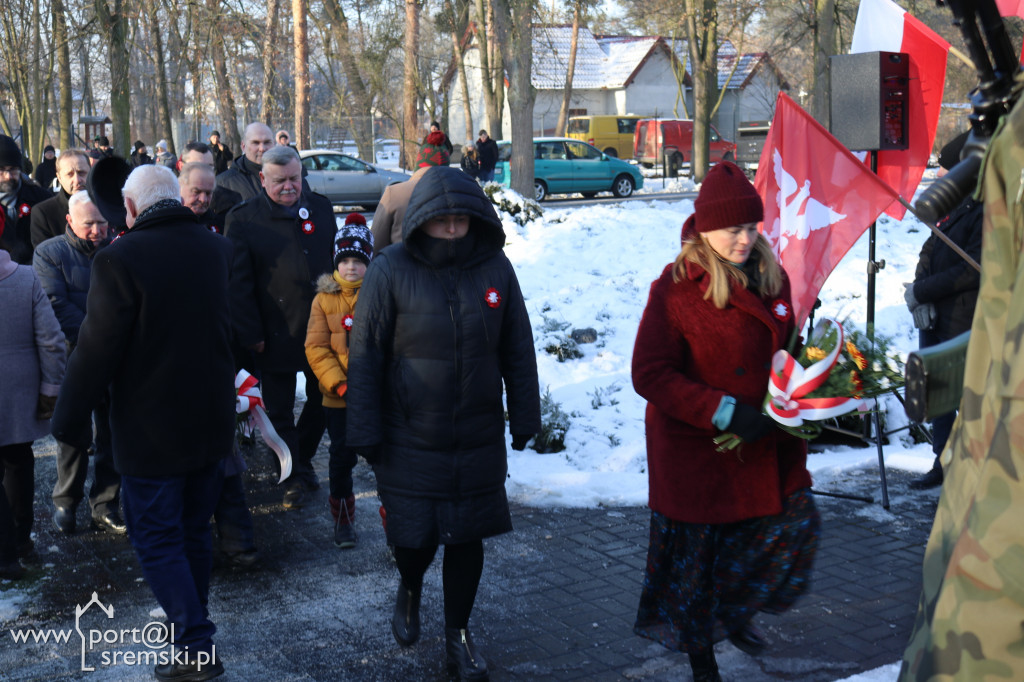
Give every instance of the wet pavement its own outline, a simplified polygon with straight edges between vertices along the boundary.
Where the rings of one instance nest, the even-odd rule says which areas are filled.
[[[407,649],[396,645],[389,621],[398,579],[381,527],[372,473],[362,461],[356,470],[358,547],[346,551],[334,547],[325,485],[302,511],[285,511],[280,504],[283,490],[274,485],[266,451],[259,448],[245,477],[263,559],[251,570],[217,568],[212,579],[210,613],[217,626],[216,649],[227,670],[222,680],[310,681],[445,680],[440,556],[425,576],[421,641]],[[646,553],[649,510],[637,507],[584,509],[534,508],[512,505],[515,532],[485,541],[485,568],[470,629],[491,669],[491,680],[691,680],[687,658],[632,634]],[[812,590],[788,614],[757,618],[772,646],[756,660],[723,642],[716,649],[724,681],[776,680],[831,681],[898,661],[908,638],[919,594],[921,560],[939,492],[907,490],[910,474],[889,471],[890,510],[877,504],[817,496],[824,522]],[[60,536],[50,520],[56,446],[49,438],[36,444],[36,550],[28,581],[0,583],[0,605],[23,593],[15,621],[0,608],[0,680],[152,680],[152,663],[135,661],[155,649],[132,638],[159,630],[155,601],[142,578],[127,538],[89,529],[86,509],[79,508],[79,534]],[[880,497],[877,472],[870,470],[849,472],[842,491]],[[107,636],[108,640],[85,652],[84,665],[97,671],[83,672],[83,637]],[[99,602],[84,613],[76,627],[76,606],[86,606],[95,591]],[[323,480],[326,476],[326,446],[314,461]],[[14,641],[17,636],[52,638],[44,642]],[[109,619],[99,606],[114,606]]]

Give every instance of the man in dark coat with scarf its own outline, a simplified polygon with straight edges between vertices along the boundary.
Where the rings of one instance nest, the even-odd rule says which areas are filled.
[[[235,245],[235,258],[231,276],[232,320],[238,343],[253,353],[255,366],[261,370],[262,393],[273,427],[289,446],[294,469],[286,484],[284,505],[288,510],[304,506],[306,494],[320,487],[311,463],[326,427],[325,415],[318,400],[307,400],[296,425],[293,414],[297,372],[304,372],[307,397],[319,395],[318,381],[306,359],[304,341],[318,277],[333,270],[333,247],[336,225],[332,206],[325,196],[302,190],[301,165],[297,152],[291,147],[277,146],[262,154],[261,182],[263,187],[260,194],[228,212],[224,233]]]
[[[92,261],[96,254],[110,243],[108,223],[85,191],[79,191],[70,199],[65,234],[44,241],[35,249],[33,267],[52,304],[70,350],[75,347],[86,311]],[[105,393],[95,410],[96,433],[94,455],[94,480],[88,497],[94,526],[122,535],[127,529],[119,512],[120,477],[113,465],[109,416],[109,396]],[[56,461],[57,478],[52,495],[54,506],[54,524],[60,532],[70,535],[76,530],[76,509],[83,498],[89,465],[88,447],[82,448],[80,443],[93,443],[93,420],[91,416],[81,424],[82,435],[71,443],[58,441],[59,448]]]
[[[0,208],[6,213],[1,234],[13,261],[19,264],[30,265],[32,261],[31,216],[36,205],[52,197],[54,193],[40,187],[22,172],[23,158],[21,151],[13,139],[5,135],[0,135]]]
[[[31,243],[35,248],[44,241],[64,234],[67,226],[68,207],[70,196],[85,189],[90,168],[88,153],[80,149],[69,149],[64,151],[57,160],[56,168],[60,190],[54,195],[34,207],[31,216],[30,229]]]
[[[156,666],[157,679],[212,679],[224,670],[219,660],[214,660],[212,637],[216,630],[207,613],[211,555],[210,519],[220,491],[224,457],[232,450],[235,434],[234,360],[231,353],[228,280],[231,263],[231,243],[196,223],[192,212],[180,204],[178,183],[172,170],[158,165],[145,165],[133,170],[122,189],[129,230],[96,255],[93,265],[86,313],[52,420],[54,437],[70,442],[80,437],[81,426],[109,386],[111,398],[111,423],[115,467],[122,475],[122,500],[130,537],[145,578],[173,627],[175,650],[185,651],[189,661]]]
[[[367,272],[355,312],[348,376],[348,443],[373,465],[381,501],[387,514],[387,534],[401,575],[391,627],[398,644],[408,647],[419,638],[419,605],[423,576],[439,545],[445,545],[443,584],[448,668],[462,679],[486,679],[487,667],[468,634],[468,624],[483,566],[482,539],[512,530],[504,484],[507,474],[505,423],[502,389],[504,384],[513,449],[522,450],[541,426],[535,350],[529,318],[515,272],[502,250],[506,237],[492,205],[478,184],[458,168],[430,167],[413,190],[404,221],[403,242],[390,245],[374,258]]]

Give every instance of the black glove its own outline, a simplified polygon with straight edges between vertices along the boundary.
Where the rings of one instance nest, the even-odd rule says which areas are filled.
[[[523,451],[529,442],[534,436],[534,434],[512,434],[512,449],[516,451]]]
[[[36,419],[41,420],[49,419],[53,416],[54,410],[57,400],[57,396],[50,396],[39,394],[37,400],[36,415]]]
[[[736,403],[734,412],[731,420],[725,431],[735,434],[745,443],[753,442],[768,434],[775,426],[775,421],[757,409],[741,403]]]

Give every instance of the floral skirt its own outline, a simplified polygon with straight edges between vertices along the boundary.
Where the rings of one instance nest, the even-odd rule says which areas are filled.
[[[811,571],[820,533],[820,518],[809,489],[793,492],[785,501],[782,514],[727,524],[694,524],[675,521],[652,511],[649,549],[645,576],[634,632],[674,650],[689,652],[705,651],[745,626],[757,612],[780,613],[785,611],[809,588]]]

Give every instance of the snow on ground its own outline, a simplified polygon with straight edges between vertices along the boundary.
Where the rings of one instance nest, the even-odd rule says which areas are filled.
[[[663,201],[654,193],[663,180],[650,180],[651,200],[605,205],[546,209],[542,219],[521,227],[506,219],[507,254],[516,268],[534,328],[542,395],[546,390],[571,418],[563,453],[510,452],[508,494],[525,504],[561,506],[645,505],[647,490],[643,419],[645,403],[631,388],[630,369],[632,347],[650,285],[678,253],[681,224],[693,210],[693,200]],[[885,259],[885,268],[877,274],[875,303],[877,332],[892,339],[892,348],[904,356],[917,347],[917,334],[903,300],[903,283],[912,281],[920,248],[930,231],[910,215],[900,222],[884,216],[877,222],[876,259]],[[866,320],[868,235],[867,231],[825,283],[818,314],[851,321],[863,330]],[[817,489],[839,491],[850,469],[877,469],[877,450],[836,446],[810,456],[809,464]],[[929,444],[913,444],[905,431],[893,436],[883,450],[887,466],[914,472],[928,471],[933,460]],[[544,349],[580,327],[597,330],[597,342],[577,345],[584,357],[560,361]],[[907,423],[898,401],[886,400],[888,430]],[[687,179],[666,182],[667,191],[694,189]]]

